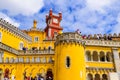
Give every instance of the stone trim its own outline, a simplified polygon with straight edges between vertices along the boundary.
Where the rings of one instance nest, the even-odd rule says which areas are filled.
[[[120,41],[113,41],[101,40],[83,40],[85,41],[85,45],[88,46],[101,46],[114,47],[120,47]]]
[[[15,49],[9,46],[7,46],[7,45],[0,42],[0,49],[10,52],[14,54],[18,54],[18,50]]]
[[[0,23],[1,27],[2,27],[11,32],[17,35],[18,35],[23,38],[29,40],[27,41],[32,41],[32,38],[23,32],[19,29],[13,25],[6,21],[1,18],[0,19]]]

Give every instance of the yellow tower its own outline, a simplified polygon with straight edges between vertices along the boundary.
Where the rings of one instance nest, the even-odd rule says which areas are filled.
[[[55,80],[87,80],[85,79],[86,77],[85,60],[84,55],[84,47],[82,39],[80,35],[76,33],[64,33],[62,34],[57,36],[57,39],[55,43],[55,59],[56,57],[55,68],[56,68],[55,71],[55,77],[54,75]]]

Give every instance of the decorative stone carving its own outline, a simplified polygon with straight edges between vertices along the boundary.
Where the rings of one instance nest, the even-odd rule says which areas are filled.
[[[80,44],[80,42],[84,42],[80,34],[77,33],[67,32],[65,33],[64,33],[60,35],[58,35],[56,40],[55,45],[57,45],[59,43],[66,43],[64,42],[69,43],[73,43],[74,42],[76,44]]]

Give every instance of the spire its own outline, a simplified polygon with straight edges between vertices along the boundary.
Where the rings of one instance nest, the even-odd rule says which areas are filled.
[[[37,26],[37,21],[35,19],[33,22],[33,28],[36,28]]]

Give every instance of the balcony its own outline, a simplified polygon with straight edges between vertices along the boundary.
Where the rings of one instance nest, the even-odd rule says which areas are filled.
[[[100,68],[114,68],[114,64],[111,62],[86,62],[86,66],[87,68],[91,67]]]
[[[28,55],[41,54],[54,54],[54,50],[52,49],[50,50],[19,50],[19,55]]]
[[[0,49],[7,51],[14,54],[18,54],[18,51],[15,49],[1,42],[0,43]]]
[[[35,56],[28,57],[24,57],[23,56],[14,58],[13,57],[9,58],[8,57],[4,59],[5,58],[0,59],[0,64],[13,64],[17,63],[30,64],[54,64],[54,57],[52,56],[46,56],[48,57],[44,56],[40,56],[34,57]]]

